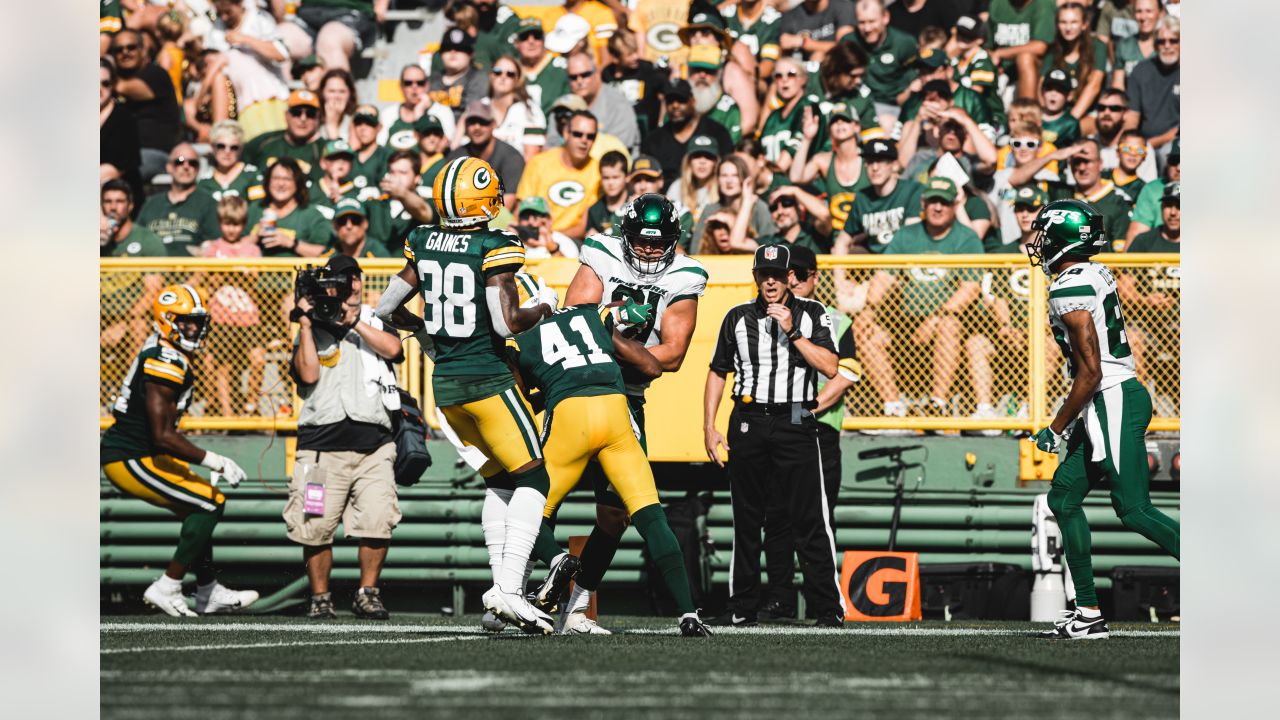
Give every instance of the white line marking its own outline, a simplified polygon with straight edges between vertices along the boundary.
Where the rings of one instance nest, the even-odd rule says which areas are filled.
[[[943,637],[988,636],[1031,636],[1035,630],[981,628],[876,628],[854,627],[835,628],[793,627],[756,627],[734,628],[713,628],[715,635],[841,635]],[[1180,630],[1159,631],[1141,630],[1112,631],[1111,635],[1122,637],[1180,637]],[[634,629],[620,632],[627,635],[675,635],[677,630],[653,629]]]
[[[408,638],[401,639],[317,640],[257,643],[183,646],[171,647],[141,647],[101,649],[100,654],[104,655],[113,654],[231,650],[290,647],[301,647],[323,645],[365,645],[416,644],[455,641],[479,640],[483,638],[472,636],[458,637]]]
[[[372,625],[340,624],[334,625],[312,624],[262,623],[231,622],[227,623],[153,623],[131,622],[110,622],[99,625],[103,633],[139,632],[143,633],[166,632],[214,633],[219,632],[281,632],[350,634],[397,633],[439,634],[480,634],[484,632],[478,625],[428,625],[414,624]]]

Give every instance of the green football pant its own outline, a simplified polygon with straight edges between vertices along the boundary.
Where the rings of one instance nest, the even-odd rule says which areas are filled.
[[[1146,537],[1176,558],[1180,555],[1180,535],[1179,524],[1152,506],[1149,493],[1149,470],[1144,435],[1153,413],[1149,392],[1134,378],[1094,395],[1092,406],[1100,427],[1106,457],[1100,462],[1093,462],[1094,446],[1084,418],[1077,422],[1055,473],[1048,496],[1048,503],[1058,522],[1063,538],[1064,549],[1075,587],[1077,607],[1098,605],[1091,559],[1091,534],[1082,504],[1089,491],[1104,479],[1110,480],[1112,507],[1124,526]]]

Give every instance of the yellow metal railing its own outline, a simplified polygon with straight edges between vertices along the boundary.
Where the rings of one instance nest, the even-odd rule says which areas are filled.
[[[816,298],[850,316],[864,374],[846,398],[845,429],[974,430],[1033,430],[1046,424],[1069,386],[1062,378],[1063,358],[1046,327],[1047,278],[1019,255],[931,256],[822,256]],[[296,427],[297,404],[288,368],[294,334],[288,324],[296,268],[321,262],[302,259],[102,259],[101,264],[101,425],[111,424],[110,406],[141,343],[150,332],[149,301],[166,283],[192,282],[206,291],[216,318],[205,348],[196,361],[196,400],[182,423],[187,429],[290,430]],[[749,256],[702,257],[711,278],[699,308],[697,329],[683,368],[660,379],[650,388],[646,407],[651,456],[659,460],[701,460],[701,393],[721,320],[729,308],[754,296]],[[1113,268],[1121,283],[1129,345],[1155,404],[1152,430],[1177,430],[1180,410],[1179,259],[1177,255],[1104,255],[1097,258]],[[402,386],[422,401],[428,421],[438,428],[430,390],[430,363],[410,338],[398,375]],[[402,259],[365,260],[365,301],[373,305],[391,277],[403,267]],[[563,294],[578,266],[574,259],[531,261],[530,268]],[[962,280],[978,284],[979,296],[961,311],[932,321],[928,310],[948,298]],[[981,395],[994,407],[995,417],[973,418]],[[906,416],[886,416],[884,402],[897,397]],[[719,418],[727,422],[727,402]]]

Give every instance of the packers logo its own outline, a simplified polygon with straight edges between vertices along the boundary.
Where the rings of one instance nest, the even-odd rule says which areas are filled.
[[[141,243],[137,242],[130,242],[126,247],[126,251],[128,254],[135,255],[141,252]],[[169,295],[173,295],[171,292]]]
[[[548,194],[550,201],[561,207],[568,207],[580,202],[585,198],[585,187],[579,182],[571,180],[554,183],[549,190]]]
[[[909,272],[912,278],[916,281],[924,283],[935,282],[944,279],[949,271],[945,268],[938,268],[911,268]]]
[[[678,35],[679,26],[671,21],[656,24],[649,28],[646,36],[649,44],[654,50],[664,53],[669,53],[680,49],[683,45]]]
[[[829,208],[832,220],[832,225],[834,229],[838,231],[843,229],[851,211],[853,202],[857,193],[849,192],[842,192],[831,196],[829,199]]]
[[[161,305],[171,305],[177,302],[178,298],[176,294],[172,291],[164,291],[156,301]]]
[[[1031,290],[1031,270],[1028,268],[1020,268],[1015,270],[1010,274],[1009,281],[1009,285],[1012,292],[1017,296],[1023,298],[1029,298]]]
[[[483,189],[488,187],[492,181],[492,175],[487,167],[480,167],[474,172],[472,183],[475,189]]]

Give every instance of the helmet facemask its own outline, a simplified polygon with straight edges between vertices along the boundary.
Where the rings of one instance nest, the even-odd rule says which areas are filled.
[[[625,261],[640,275],[657,275],[662,273],[675,261],[677,237],[649,233],[659,233],[656,229],[646,228],[639,234],[623,232],[623,248]],[[642,256],[637,252],[636,244],[652,245],[660,242],[665,245],[663,253],[659,256],[654,258]]]
[[[210,317],[207,312],[201,311],[196,313],[181,314],[165,313],[163,317],[167,322],[169,329],[166,339],[188,353],[193,353],[199,350],[204,339],[208,335],[210,328]]]

